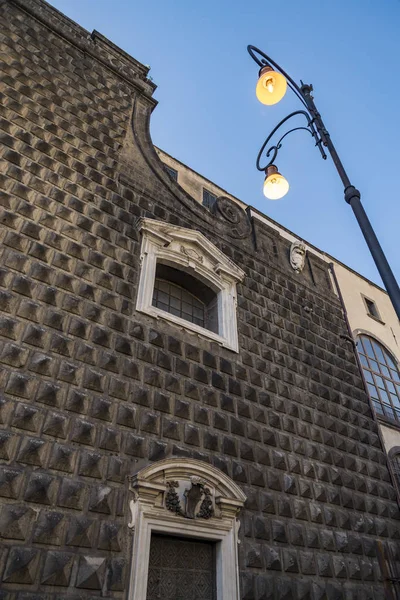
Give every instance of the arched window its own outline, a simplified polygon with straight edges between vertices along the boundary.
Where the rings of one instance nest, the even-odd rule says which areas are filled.
[[[356,344],[370,396],[377,413],[393,420],[400,421],[400,373],[393,358],[383,346],[374,339],[365,335],[360,335]]]

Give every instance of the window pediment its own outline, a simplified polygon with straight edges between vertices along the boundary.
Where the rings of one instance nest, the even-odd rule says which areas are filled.
[[[218,278],[224,277],[240,283],[244,278],[245,273],[199,231],[167,224],[163,222],[147,218],[143,218],[138,221],[138,230],[146,234],[160,249],[159,255],[167,259],[172,257],[174,263],[191,266],[201,274],[204,270],[208,278],[212,273]]]

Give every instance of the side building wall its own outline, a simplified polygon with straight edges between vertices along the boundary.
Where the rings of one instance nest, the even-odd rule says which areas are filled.
[[[265,223],[251,218],[229,198],[219,197],[213,213],[204,208],[167,175],[149,137],[149,120],[155,104],[145,68],[97,33],[88,33],[40,0],[11,0],[0,3],[3,52],[2,104],[0,115],[1,165],[0,298],[1,314],[0,481],[1,513],[0,597],[5,600],[99,598],[128,600],[134,533],[129,527],[131,494],[128,478],[149,465],[170,457],[195,459],[229,476],[247,496],[240,518],[239,570],[242,600],[280,599],[295,600],[394,598],[389,578],[398,556],[398,509],[384,454],[363,385],[339,301],[332,289],[326,263],[309,252],[304,270],[297,274],[289,264],[289,242]],[[141,266],[139,216],[199,231],[246,274],[238,289],[239,353],[172,323],[139,313],[135,308]]]
[[[335,264],[335,270],[352,332],[355,338],[362,333],[375,339],[387,349],[396,362],[400,372],[400,324],[389,297],[385,291],[362,278],[350,270],[339,264]],[[388,420],[377,414],[385,449],[388,454],[394,449],[400,449],[400,422]],[[376,319],[369,314],[365,303],[365,299],[373,300],[379,315]]]

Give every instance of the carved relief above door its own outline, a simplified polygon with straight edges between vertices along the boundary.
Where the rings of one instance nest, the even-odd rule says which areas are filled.
[[[246,499],[244,493],[227,475],[209,464],[194,460],[176,458],[157,462],[143,469],[131,478],[131,490],[134,496],[130,504],[132,515],[130,526],[134,531],[134,541],[129,600],[153,600],[157,598],[181,600],[181,592],[177,582],[181,581],[185,588],[182,599],[199,600],[239,600],[238,565],[237,545],[239,524],[237,516]],[[185,555],[192,558],[185,562]]]

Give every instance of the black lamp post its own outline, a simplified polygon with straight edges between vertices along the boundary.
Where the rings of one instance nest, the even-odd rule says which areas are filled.
[[[274,164],[283,140],[290,133],[297,130],[306,130],[312,135],[323,159],[327,158],[324,148],[329,152],[344,186],[344,197],[346,201],[352,208],[392,303],[398,317],[400,320],[400,289],[360,200],[360,192],[352,185],[316,107],[311,93],[313,89],[312,85],[308,85],[301,82],[300,88],[281,67],[259,49],[249,45],[247,51],[260,68],[256,92],[258,99],[263,103],[269,105],[279,102],[285,94],[287,86],[293,91],[306,109],[293,112],[283,119],[271,132],[262,146],[258,155],[256,165],[258,170],[265,172],[264,193],[269,199],[279,199],[287,193],[290,186]],[[285,133],[276,144],[267,147],[271,139],[281,126],[293,117],[302,114],[306,120],[306,126],[292,128]],[[265,166],[261,166],[260,162],[264,151],[270,160]]]

